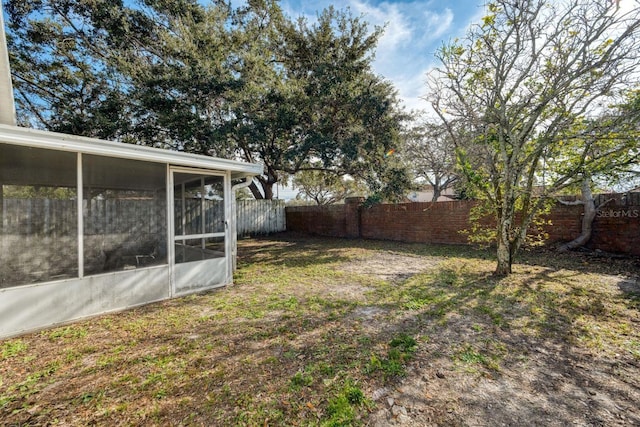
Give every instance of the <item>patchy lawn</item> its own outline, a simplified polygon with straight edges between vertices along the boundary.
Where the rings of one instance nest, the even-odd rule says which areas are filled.
[[[154,304],[0,342],[0,419],[3,425],[311,425],[334,426],[357,425],[640,425],[640,263],[636,260],[601,259],[578,254],[560,255],[549,252],[525,253],[509,279],[494,279],[492,253],[461,247],[310,238],[283,234],[270,239],[240,240],[239,270],[233,287]]]

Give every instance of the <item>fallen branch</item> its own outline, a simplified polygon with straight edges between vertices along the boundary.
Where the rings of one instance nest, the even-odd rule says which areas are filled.
[[[614,198],[610,198],[608,199],[604,202],[597,206],[596,209],[597,210],[604,206],[610,202],[615,200]]]
[[[585,174],[581,188],[581,198],[580,203],[572,203],[575,205],[580,204],[584,205],[584,214],[582,220],[581,233],[578,237],[571,241],[562,245],[558,248],[558,252],[565,252],[585,245],[590,240],[592,232],[592,224],[597,211],[590,186],[591,181],[589,176]]]
[[[570,201],[563,200],[559,198],[556,198],[556,201],[563,205],[568,206],[572,206],[583,205],[586,203],[582,200],[578,200]]]

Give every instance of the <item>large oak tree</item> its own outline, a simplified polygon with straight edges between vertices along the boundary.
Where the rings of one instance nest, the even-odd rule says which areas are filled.
[[[256,198],[273,198],[273,185],[296,171],[314,168],[366,178],[384,168],[383,154],[397,142],[401,116],[393,86],[372,72],[371,65],[381,28],[370,28],[365,21],[346,10],[325,9],[313,23],[303,19],[295,21],[285,15],[276,0],[252,0],[235,10],[228,1],[215,0],[206,5],[194,0],[134,0],[129,2],[98,0],[8,0],[7,5],[11,57],[20,123],[54,130],[203,154],[263,162],[265,170],[251,188]]]

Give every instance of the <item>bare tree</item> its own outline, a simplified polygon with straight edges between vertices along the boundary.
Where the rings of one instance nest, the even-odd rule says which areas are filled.
[[[496,0],[486,5],[487,15],[469,31],[465,39],[444,45],[437,53],[442,65],[430,75],[428,98],[454,140],[459,154],[461,169],[466,178],[484,197],[496,219],[497,263],[495,274],[509,275],[514,257],[524,241],[529,226],[549,199],[560,190],[580,182],[585,172],[597,171],[616,159],[637,151],[638,142],[632,138],[607,139],[587,137],[599,132],[598,122],[588,120],[607,110],[610,103],[637,80],[640,45],[640,11],[637,0],[628,10],[611,1],[571,0],[556,3],[545,0]],[[471,143],[457,135],[450,125],[462,122],[471,134]]]
[[[456,171],[455,145],[445,126],[440,123],[427,120],[408,129],[403,135],[404,143],[402,151],[402,156],[408,167],[417,178],[421,178],[433,187],[432,201],[436,202],[444,191],[452,187],[459,177]]]
[[[333,172],[319,169],[302,170],[295,174],[292,179],[293,187],[298,190],[297,199],[304,199],[311,200],[318,205],[325,205],[334,204],[354,195],[364,193],[364,188],[352,179],[348,179]]]

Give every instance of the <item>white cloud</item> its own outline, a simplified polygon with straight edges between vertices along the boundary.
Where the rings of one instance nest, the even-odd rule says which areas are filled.
[[[400,45],[410,42],[413,36],[413,29],[409,20],[397,4],[384,3],[376,7],[356,0],[351,5],[353,10],[358,13],[363,15],[364,19],[371,24],[385,27],[385,31],[378,44],[378,50],[390,50],[396,48]]]
[[[385,31],[378,45],[378,51],[387,52],[393,49],[411,49],[418,50],[438,39],[444,34],[451,29],[454,15],[452,10],[447,8],[441,11],[429,9],[425,1],[417,1],[409,3],[393,3],[385,2],[375,5],[359,0],[351,0],[350,5],[353,11],[363,15],[366,21],[372,24],[385,27]]]
[[[318,12],[333,4],[337,9],[350,8],[355,16],[360,16],[372,26],[384,26],[385,30],[378,43],[373,64],[375,72],[394,84],[407,109],[426,109],[429,105],[422,99],[426,91],[425,81],[428,70],[434,66],[434,54],[444,41],[461,36],[472,21],[477,21],[483,14],[480,0],[472,0],[449,2],[443,6],[443,2],[431,0],[416,0],[407,2],[390,0],[347,0],[339,2],[332,0],[321,0],[310,2],[299,0],[284,0],[281,4],[287,14],[292,17],[305,16],[312,23]]]
[[[424,35],[428,37],[425,39],[431,42],[439,38],[450,30],[453,22],[454,15],[452,10],[447,8],[441,13],[429,11],[424,11],[424,20],[427,24]]]
[[[407,3],[381,3],[376,6],[356,0],[351,5],[353,10],[363,14],[364,19],[375,25],[385,25],[385,31],[378,44],[374,66],[376,72],[393,82],[398,91],[399,95],[407,109],[427,109],[427,104],[422,98],[425,91],[425,78],[426,72],[433,62],[433,54],[441,42],[443,36],[452,30],[454,19],[454,12],[448,8],[440,10],[430,9],[427,2],[419,1]]]
[[[403,101],[404,106],[409,110],[424,110],[428,108],[428,104],[423,98],[426,91],[426,80],[427,72],[432,67],[428,66],[427,67],[418,69],[404,77],[400,79],[395,79],[394,84],[400,97]]]

